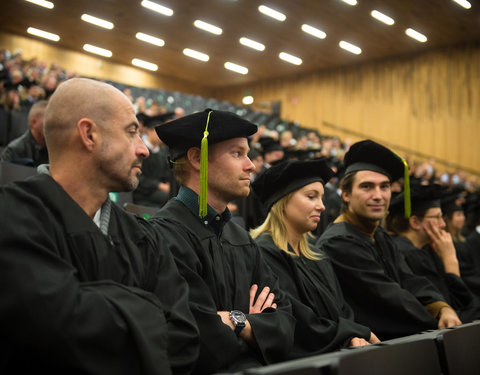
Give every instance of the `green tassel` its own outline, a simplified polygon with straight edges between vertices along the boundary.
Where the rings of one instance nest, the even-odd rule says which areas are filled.
[[[200,172],[200,180],[199,203],[199,217],[204,218],[207,214],[207,198],[208,176],[208,128],[210,117],[212,111],[210,111],[207,116],[207,120],[206,127],[204,133],[201,143],[201,149]]]
[[[404,164],[404,204],[405,218],[409,218],[411,214],[411,199],[410,190],[409,173],[409,169],[408,164],[405,159],[401,158]]]

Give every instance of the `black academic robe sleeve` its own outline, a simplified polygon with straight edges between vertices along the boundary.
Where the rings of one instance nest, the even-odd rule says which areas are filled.
[[[306,260],[313,266],[318,267],[317,272],[322,274],[323,280],[309,271],[307,266],[304,266],[305,273],[301,271],[297,265],[297,260],[290,255],[276,247],[269,235],[263,234],[256,240],[267,262],[279,279],[281,289],[285,291],[291,302],[293,314],[296,320],[294,348],[290,355],[291,359],[298,358],[331,351],[350,346],[350,342],[353,337],[359,337],[369,340],[371,332],[369,328],[357,323],[353,319],[353,311],[345,302],[339,286],[328,259],[324,259],[316,261]],[[306,271],[310,276],[305,276]]]
[[[174,374],[189,374],[192,370],[198,357],[199,347],[199,333],[193,315],[190,311],[188,297],[189,293],[188,289],[188,285],[184,279],[180,274],[168,245],[156,230],[147,222],[139,218],[140,222],[147,227],[147,231],[152,235],[147,237],[147,241],[151,239],[151,248],[158,249],[158,259],[150,263],[157,264],[155,268],[149,267],[149,273],[146,277],[149,285],[147,290],[151,290],[159,299],[164,307],[168,326],[168,355],[172,369]]]
[[[424,305],[443,300],[442,296],[427,279],[414,275],[392,242],[381,229],[376,230],[381,232],[376,234],[375,239],[383,249],[382,254],[367,235],[362,234],[352,226],[346,223],[337,223],[330,226],[317,242],[318,246],[329,255],[346,300],[353,309],[357,321],[371,328],[379,338],[383,340],[413,334],[424,330],[437,328],[437,321],[425,310]]]
[[[478,305],[472,292],[464,282],[461,277],[451,273],[446,273],[441,259],[429,245],[421,249],[416,248],[406,237],[397,237],[393,239],[403,254],[407,263],[415,274],[428,278],[433,285],[442,293],[444,300],[456,310],[460,318],[464,323],[480,317]]]
[[[480,298],[480,268],[477,264],[475,258],[473,254],[473,250],[468,242],[458,241],[454,242],[462,278],[466,284],[475,296],[476,298]]]
[[[0,213],[2,229],[0,235],[0,294],[0,321],[3,344],[8,347],[8,352],[2,351],[0,364],[7,366],[12,365],[14,369],[31,366],[36,372],[56,373],[55,368],[61,369],[58,373],[82,372],[92,374],[171,374],[167,353],[167,327],[161,301],[154,295],[134,287],[128,287],[112,281],[79,282],[76,269],[66,260],[59,257],[56,238],[58,233],[51,219],[39,200],[12,190],[9,194],[0,189]]]
[[[417,275],[423,276],[429,279],[432,284],[441,292],[445,301],[455,309],[460,309],[471,303],[473,299],[473,295],[460,277],[454,274],[445,272],[442,261],[434,251],[428,246],[422,249],[417,248],[407,239],[402,237],[398,237],[394,239],[397,246],[403,254],[407,263],[412,271]]]
[[[189,285],[189,293],[190,307],[196,319],[200,334],[200,354],[194,373],[206,374],[233,368],[242,368],[242,363],[251,363],[249,367],[276,362],[286,359],[293,342],[293,329],[294,321],[291,315],[291,305],[284,295],[278,290],[278,281],[271,277],[272,273],[261,258],[258,249],[254,258],[245,262],[241,261],[246,254],[236,254],[239,260],[237,264],[229,264],[226,259],[216,260],[223,263],[222,269],[213,270],[211,257],[221,256],[212,249],[203,249],[204,245],[193,232],[194,228],[188,228],[176,221],[167,221],[157,217],[151,220],[168,243],[177,264],[178,269]],[[243,340],[238,338],[230,327],[223,323],[216,311],[229,311],[235,309],[248,313],[249,289],[252,283],[258,283],[259,289],[266,285],[270,286],[276,296],[275,301],[279,306],[277,310],[270,308],[265,310],[260,314],[247,314],[247,318],[250,323],[258,345],[258,351],[248,346]],[[232,276],[229,271],[237,276],[233,285],[228,286],[226,280]],[[254,270],[246,268],[249,263],[258,265]],[[182,204],[177,202],[170,202],[170,205]],[[229,273],[223,277],[219,277],[223,273]],[[187,218],[190,213],[186,210]]]

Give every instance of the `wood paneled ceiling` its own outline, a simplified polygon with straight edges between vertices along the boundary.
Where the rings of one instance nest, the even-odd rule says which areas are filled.
[[[351,6],[340,0],[267,0],[263,1],[239,0],[156,0],[156,2],[172,9],[175,13],[170,18],[140,6],[141,0],[51,0],[55,5],[52,11],[22,0],[3,0],[0,12],[0,30],[27,36],[26,29],[31,26],[60,35],[59,43],[48,42],[64,48],[85,53],[81,47],[86,43],[112,50],[111,61],[129,65],[134,57],[157,64],[159,68],[156,74],[171,76],[212,88],[216,88],[279,77],[283,77],[390,57],[408,55],[443,46],[480,41],[480,5],[477,0],[470,0],[473,8],[466,10],[451,0],[358,0],[357,6]],[[80,17],[83,12],[115,23],[114,30],[103,29],[82,21]],[[223,35],[217,36],[195,28],[192,24],[197,18],[223,28]],[[287,18],[283,23],[259,13],[257,8],[262,3],[285,14]],[[150,45],[135,38],[137,32],[158,36],[166,42],[162,48]],[[261,42],[267,47],[262,53],[239,44],[238,39],[243,36]],[[201,62],[185,56],[182,52],[185,47],[209,54],[209,62]],[[396,24],[388,26],[372,18],[370,13],[374,8],[394,18]],[[319,28],[327,34],[326,39],[318,39],[300,30],[303,23]],[[249,68],[249,74],[243,75],[224,69],[224,64],[227,60]],[[281,51],[300,57],[304,62],[299,67],[280,60],[278,56]],[[362,48],[361,55],[355,55],[341,49],[338,44],[342,39]],[[427,36],[428,42],[421,43],[405,35],[405,29],[411,27]]]

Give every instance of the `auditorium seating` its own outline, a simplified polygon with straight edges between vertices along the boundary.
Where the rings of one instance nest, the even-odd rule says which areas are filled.
[[[364,347],[345,349],[335,353],[320,355],[297,361],[244,371],[246,375],[284,375],[288,374],[309,375],[340,375],[361,374],[384,375],[437,375],[441,374],[440,362],[435,341],[425,339],[412,342],[393,345],[373,345]]]
[[[37,172],[36,168],[7,162],[0,162],[0,185],[6,184],[10,182],[22,180],[26,178],[36,174]]]
[[[7,112],[2,108],[0,108],[0,146],[4,146],[7,145],[8,141],[8,121]]]
[[[437,342],[441,354],[441,358],[443,362],[444,372],[445,375],[467,374],[480,374],[480,321],[466,324],[454,329],[450,329],[446,330],[438,337]]]
[[[337,375],[363,374],[384,375],[476,375],[480,374],[480,320],[456,327],[439,330],[434,330],[382,342],[378,344],[363,347],[343,349],[339,351],[257,368],[249,369],[237,374],[252,375]]]
[[[132,192],[112,192],[109,194],[109,198],[123,208],[126,203],[133,202],[133,199]]]
[[[10,141],[21,136],[27,130],[29,126],[28,117],[28,111],[21,111],[11,110],[10,113],[9,128],[8,137],[8,141]]]
[[[142,205],[135,204],[130,202],[124,203],[124,207],[126,211],[137,215],[144,218],[144,219],[148,219],[154,215],[155,213],[159,211],[159,208],[155,207],[151,207]]]

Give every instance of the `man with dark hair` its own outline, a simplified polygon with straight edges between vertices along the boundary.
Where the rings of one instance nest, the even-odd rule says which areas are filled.
[[[171,254],[162,240],[146,221],[129,214],[108,199],[109,191],[131,191],[137,186],[142,162],[149,154],[138,133],[139,126],[132,105],[122,93],[110,85],[87,79],[72,79],[62,84],[51,97],[45,116],[45,136],[50,155],[50,167],[35,177],[0,188],[0,215],[3,219],[0,234],[0,289],[0,326],[1,336],[0,373],[96,374],[189,374],[198,354],[198,331],[188,305],[188,287],[178,272]]]
[[[31,107],[28,117],[29,125],[29,129],[22,135],[18,138],[11,141],[3,152],[0,159],[3,161],[9,161],[14,163],[33,166],[37,166],[41,164],[48,163],[48,154],[45,141],[44,132],[44,118],[45,112],[48,102],[45,100],[40,100]]]
[[[386,215],[391,196],[390,184],[404,175],[404,164],[401,158],[385,147],[370,140],[366,140],[353,145],[345,156],[345,175],[342,186],[342,197],[343,201],[342,214],[327,229],[319,239],[317,243],[330,257],[339,280],[346,300],[353,309],[357,321],[369,327],[383,340],[415,333],[427,329],[450,327],[461,323],[457,315],[434,286],[426,279],[413,274],[388,234],[381,228],[380,223]]]
[[[200,330],[200,355],[194,373],[205,374],[221,371],[234,371],[285,360],[293,344],[294,319],[291,314],[291,304],[279,289],[277,279],[265,262],[257,246],[245,230],[233,223],[227,206],[232,200],[248,196],[250,189],[250,174],[255,169],[247,154],[249,150],[247,137],[256,132],[257,126],[229,112],[205,110],[156,127],[158,135],[169,148],[175,174],[182,185],[177,196],[169,201],[151,220],[170,244],[178,267],[190,287],[190,306]]]
[[[398,248],[404,255],[407,263],[415,274],[428,278],[441,293],[445,300],[456,310],[462,321],[467,322],[480,318],[478,307],[478,302],[461,277],[459,263],[451,235],[444,230],[446,225],[442,215],[441,202],[441,189],[439,185],[413,186],[411,191],[412,215],[407,219],[403,213],[403,193],[393,199],[390,208],[390,212],[387,218],[387,228],[397,235],[393,238]]]

